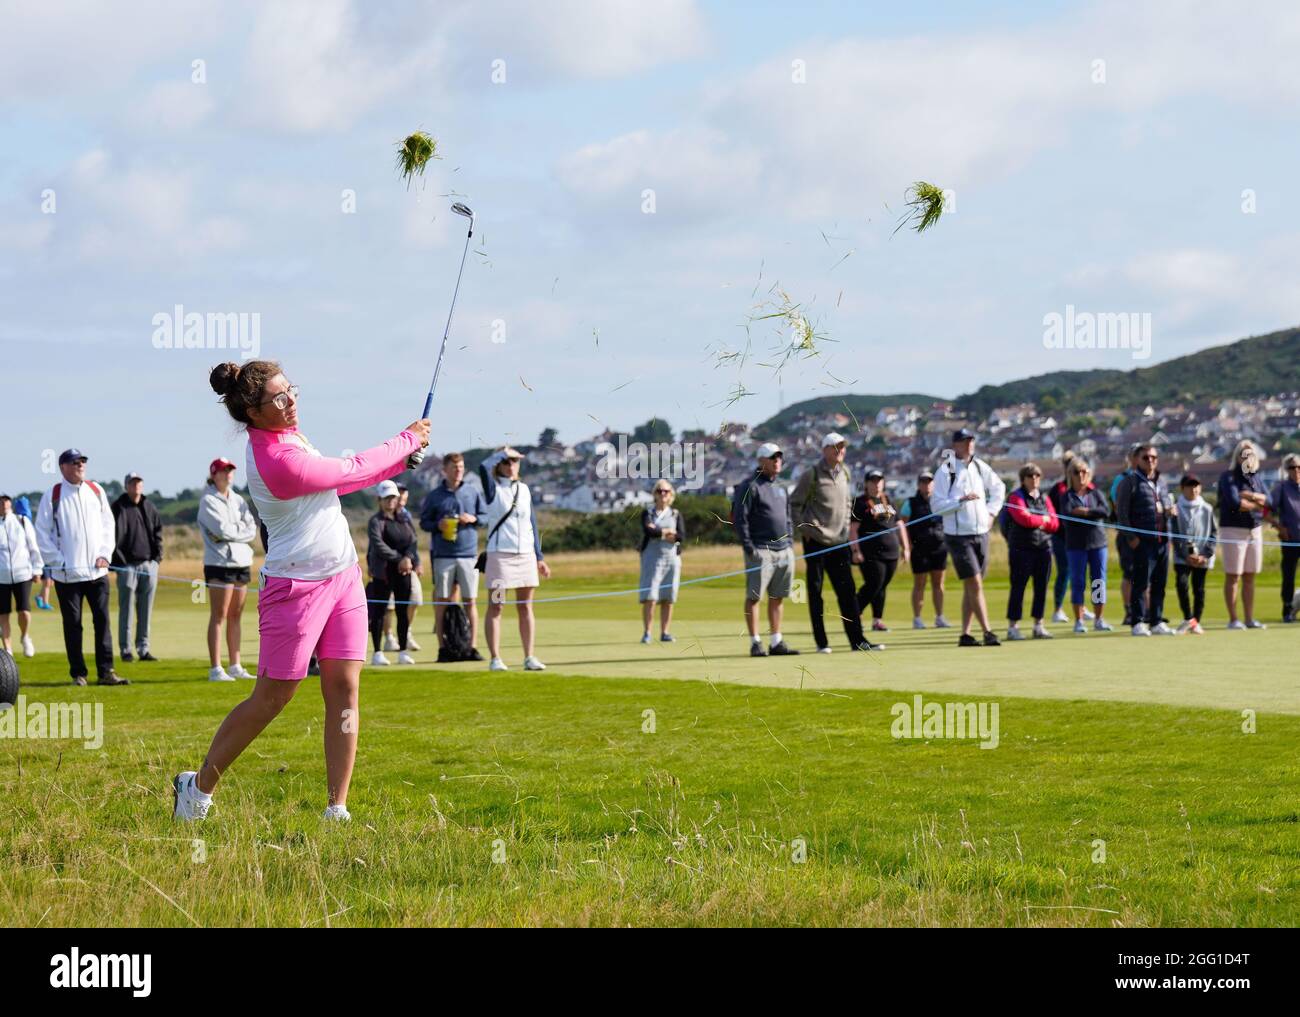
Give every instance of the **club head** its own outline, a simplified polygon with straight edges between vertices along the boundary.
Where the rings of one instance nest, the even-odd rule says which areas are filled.
[[[475,220],[474,213],[468,206],[460,202],[456,202],[451,207],[452,211],[457,214],[470,219],[469,232],[472,235]]]

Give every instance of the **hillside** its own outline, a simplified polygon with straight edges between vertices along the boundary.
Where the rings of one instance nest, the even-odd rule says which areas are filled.
[[[756,435],[787,433],[793,420],[801,416],[819,416],[836,412],[846,413],[861,420],[872,420],[883,406],[913,405],[927,407],[937,401],[944,401],[943,397],[914,393],[901,393],[882,395],[844,394],[818,397],[791,404],[772,417],[753,428]]]
[[[1252,337],[1132,371],[1102,370],[1051,373],[995,386],[985,386],[956,400],[957,409],[982,415],[997,407],[1032,401],[1045,411],[1083,411],[1099,407],[1118,407],[1211,399],[1244,398],[1300,389],[1300,328],[1294,327],[1265,335]]]

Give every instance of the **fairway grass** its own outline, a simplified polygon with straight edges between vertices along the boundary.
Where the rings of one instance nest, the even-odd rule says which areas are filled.
[[[1294,926],[1300,919],[1300,724],[1292,628],[1147,641],[1121,635],[1074,637],[959,653],[949,632],[889,632],[886,654],[748,660],[733,580],[684,589],[677,644],[640,646],[635,602],[625,598],[541,605],[539,651],[552,669],[542,674],[430,667],[429,608],[420,615],[421,666],[364,671],[360,746],[347,826],[323,826],[322,702],[313,679],[229,773],[206,824],[181,827],[170,820],[172,774],[197,766],[219,721],[251,686],[208,684],[196,652],[207,607],[190,604],[186,587],[164,587],[156,617],[157,665],[121,664],[130,688],[70,687],[53,616],[37,616],[38,658],[19,661],[30,701],[104,703],[105,741],[97,751],[70,741],[0,739],[0,923],[19,926],[174,925],[709,925]],[[920,691],[928,701],[997,703],[998,747],[983,750],[975,739],[894,739],[892,707]],[[810,650],[805,606],[791,605],[788,639]],[[629,577],[612,569],[596,588],[616,589]],[[255,657],[255,605],[249,600],[249,664]],[[576,592],[594,585],[554,583],[542,595]],[[907,617],[896,585],[890,617]],[[1254,711],[1255,733],[1244,733],[1242,710]],[[505,653],[518,668],[517,640]]]

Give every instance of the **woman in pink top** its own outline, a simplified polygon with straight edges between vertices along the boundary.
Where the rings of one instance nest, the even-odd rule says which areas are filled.
[[[233,418],[248,430],[247,471],[249,491],[269,534],[258,605],[260,645],[256,683],[249,698],[235,707],[219,727],[201,770],[181,773],[174,778],[174,816],[179,819],[204,819],[220,776],[292,699],[313,655],[318,655],[326,714],[324,735],[328,788],[327,819],[350,819],[345,806],[356,752],[359,674],[366,654],[367,610],[358,558],[338,497],[397,475],[405,469],[408,456],[428,444],[429,420],[416,421],[384,444],[344,459],[324,458],[298,430],[297,389],[289,383],[276,362],[254,360],[243,364],[223,363],[211,371],[210,382]]]

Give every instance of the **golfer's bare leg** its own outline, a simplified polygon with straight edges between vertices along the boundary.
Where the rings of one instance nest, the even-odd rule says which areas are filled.
[[[651,600],[646,600],[641,603],[643,626],[643,631],[648,634],[651,628],[655,601]]]
[[[936,615],[942,615],[944,610],[945,594],[944,586],[946,574],[946,570],[939,570],[930,573],[932,588],[932,598]]]
[[[247,592],[245,587],[238,587],[228,591],[231,595],[226,613],[226,634],[228,657],[232,665],[241,664],[242,614]]]
[[[962,614],[962,635],[969,635],[972,623],[974,611],[972,604],[973,600],[972,593],[973,579],[965,579],[963,583]]]
[[[1254,621],[1255,573],[1243,573],[1241,587],[1242,611],[1245,623],[1249,624]]]
[[[211,667],[221,666],[220,650],[222,629],[228,609],[231,590],[229,586],[210,586],[207,591],[209,599],[210,613],[207,635],[207,641]]]
[[[911,602],[914,618],[919,618],[923,614],[926,580],[926,573],[919,573],[914,575],[913,580],[913,586],[911,594]]]
[[[759,635],[758,626],[758,600],[745,600],[744,611],[749,635],[756,638]]]
[[[479,617],[475,600],[469,600],[464,602],[464,609],[468,618],[470,635],[470,644],[471,648],[477,648],[479,632]]]
[[[1225,576],[1224,597],[1230,624],[1237,622],[1237,593],[1241,575],[1229,574]]]
[[[670,627],[674,606],[674,602],[661,602],[660,606],[661,622],[661,634],[667,634]],[[647,619],[647,631],[649,627],[649,622]]]
[[[322,695],[325,703],[325,722],[324,741],[328,786],[328,805],[346,805],[355,758],[359,725],[359,708],[358,704],[359,678],[363,662],[354,660],[322,659],[320,663]]]
[[[981,626],[982,630],[986,633],[991,631],[986,600],[983,588],[982,576],[977,573],[972,579],[973,584],[972,601],[972,608]]]
[[[227,716],[218,729],[196,780],[199,790],[209,795],[214,790],[221,776],[257,736],[275,719],[296,693],[300,681],[280,680],[259,676],[249,697],[234,708]]]

